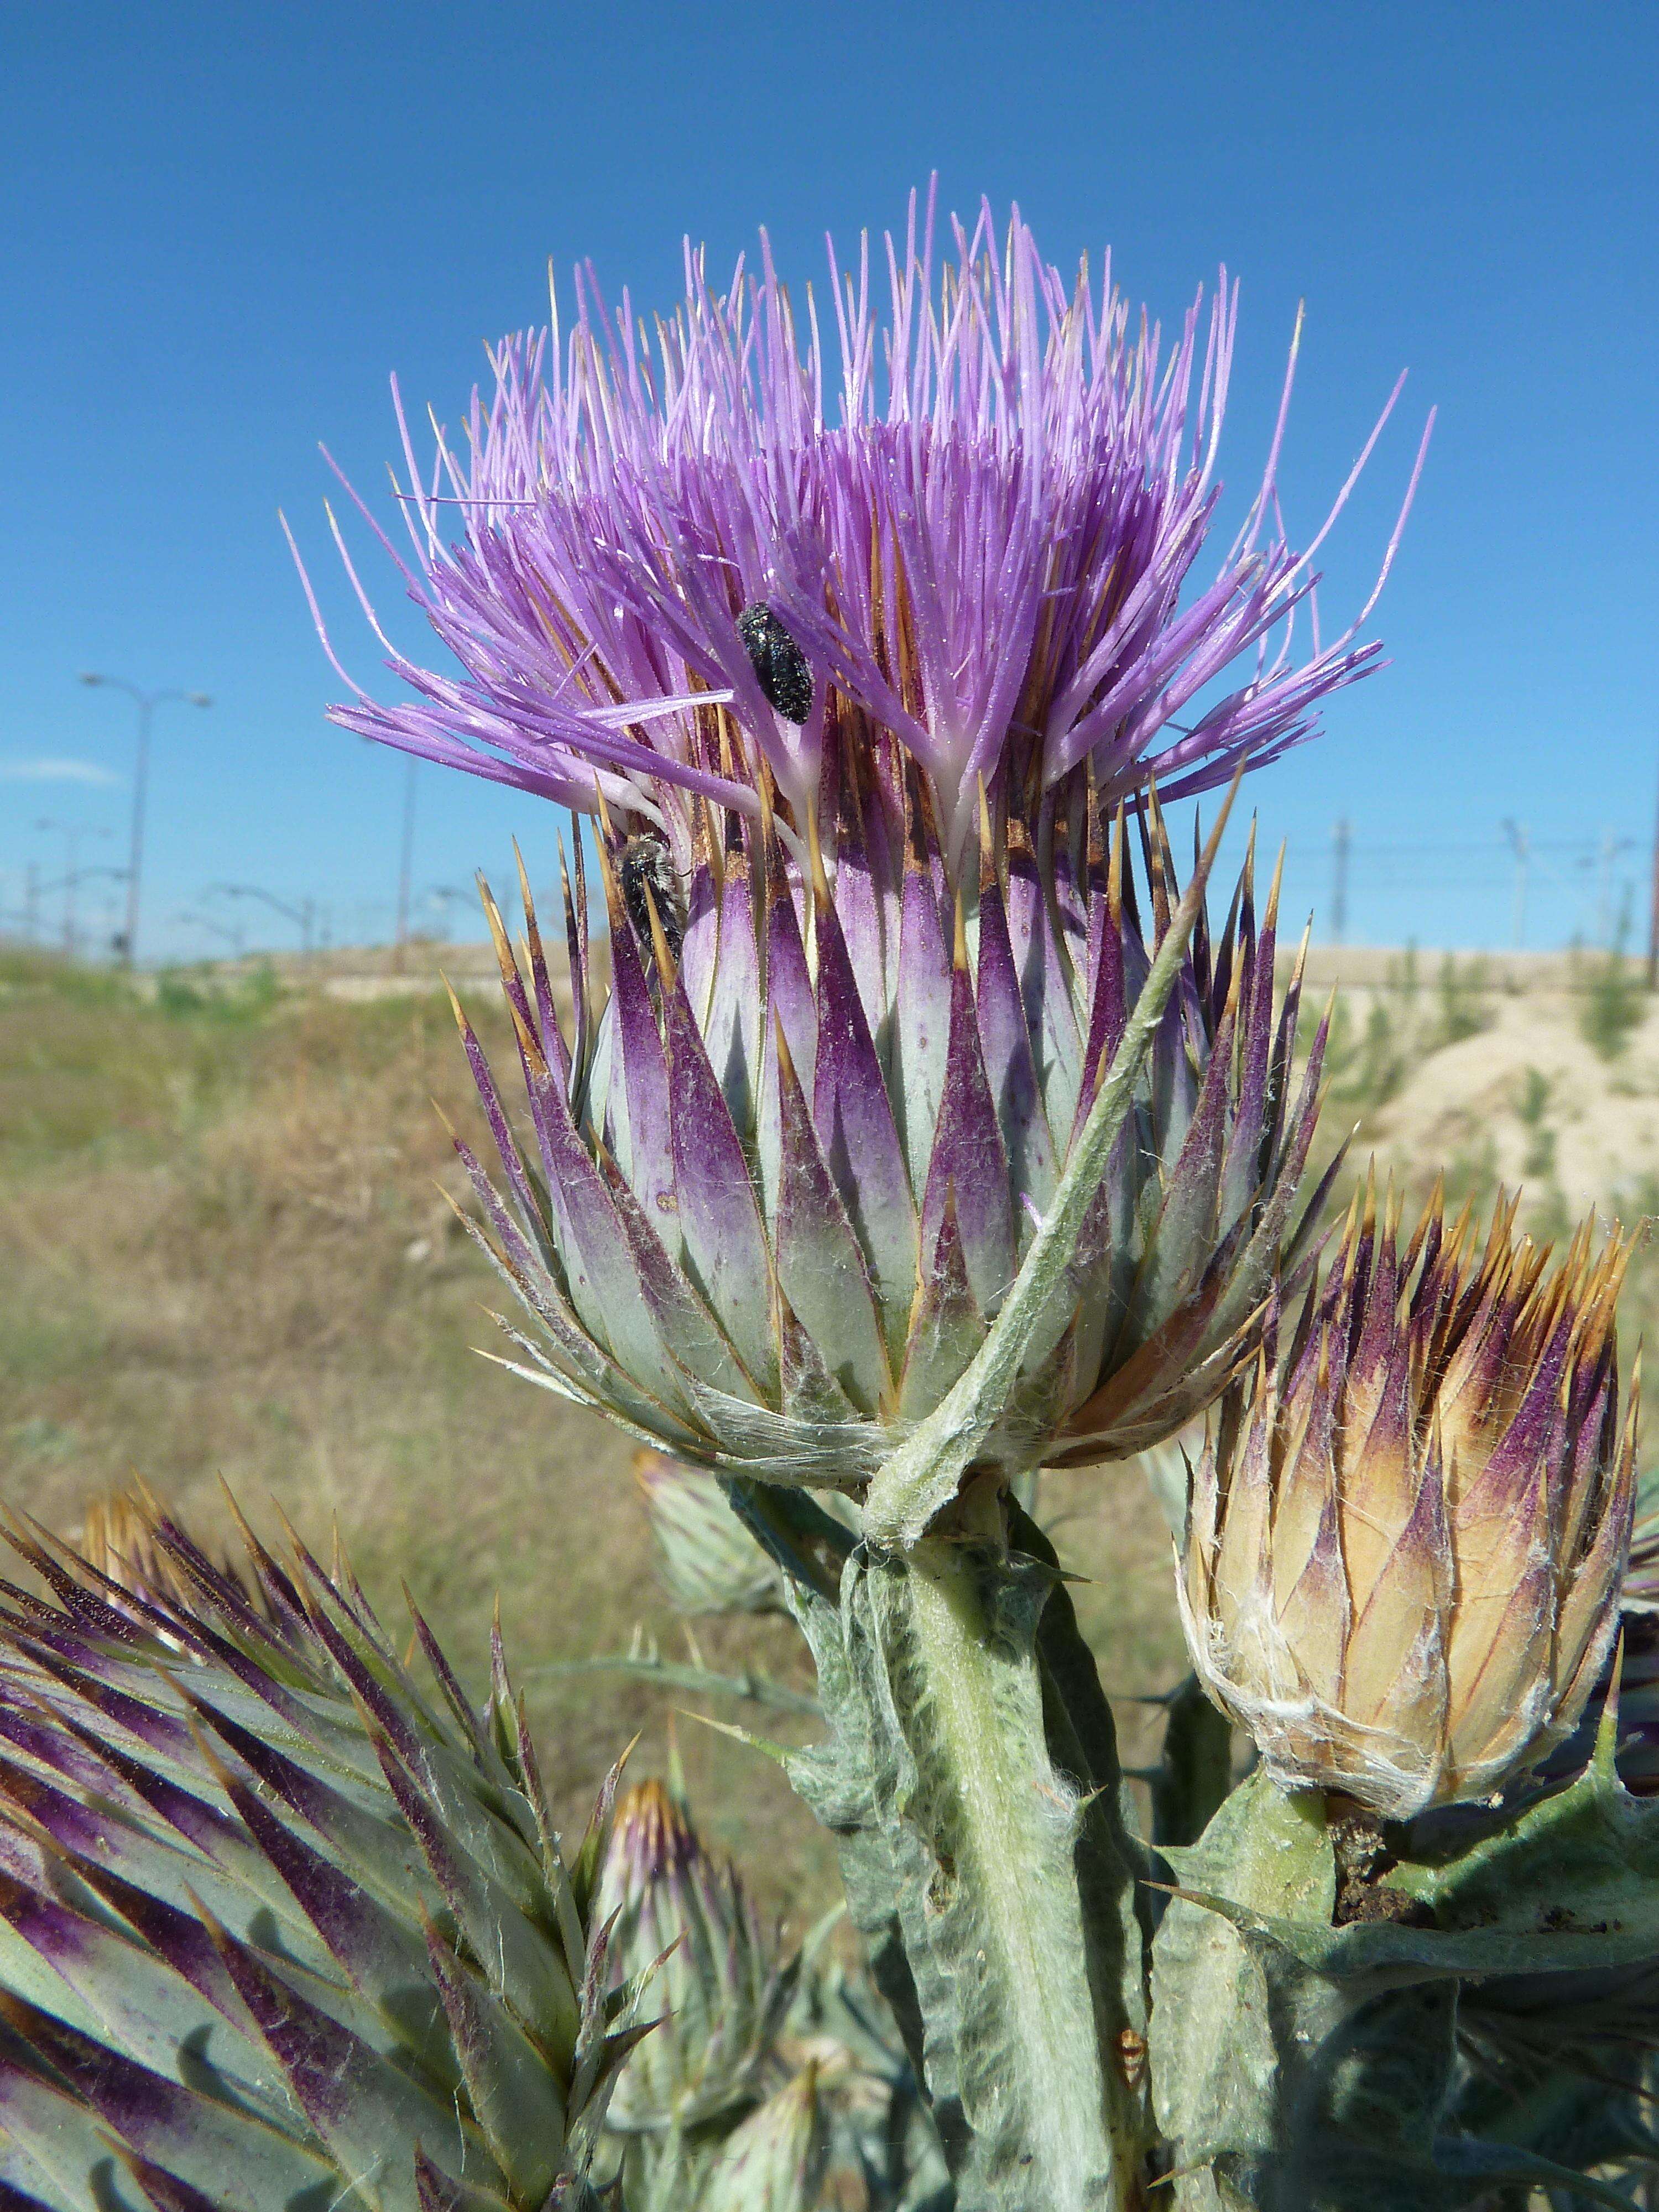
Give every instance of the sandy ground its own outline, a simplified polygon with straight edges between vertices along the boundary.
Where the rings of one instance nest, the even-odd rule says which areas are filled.
[[[1659,1209],[1659,1005],[1649,1009],[1621,1053],[1610,1061],[1596,1053],[1578,1030],[1577,1000],[1565,994],[1536,991],[1522,994],[1493,994],[1492,1027],[1432,1052],[1417,1066],[1397,1096],[1376,1111],[1367,1127],[1379,1157],[1422,1168],[1427,1163],[1468,1160],[1510,1186],[1553,1179],[1567,1211],[1576,1216],[1592,1206],[1632,1227]]]

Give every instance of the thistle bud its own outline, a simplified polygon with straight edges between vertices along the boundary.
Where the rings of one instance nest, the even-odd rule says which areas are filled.
[[[824,2202],[822,2191],[828,2144],[827,2125],[821,2110],[817,2065],[810,2061],[799,2075],[750,2115],[723,2144],[700,2200],[701,2212],[812,2212]]]
[[[1632,1518],[1636,1404],[1620,1419],[1613,1307],[1629,1250],[1616,1238],[1597,1256],[1587,1222],[1561,1263],[1515,1231],[1516,1204],[1500,1201],[1483,1252],[1468,1208],[1449,1231],[1437,1195],[1403,1254],[1393,1203],[1379,1225],[1374,1191],[1355,1206],[1323,1288],[1310,1293],[1289,1352],[1278,1357],[1279,1314],[1271,1310],[1253,1382],[1230,1392],[1193,1480],[1179,1594],[1193,1663],[1211,1694],[1252,1735],[1267,1767],[1284,1785],[1338,1790],[1390,1819],[1485,1796],[1544,1756],[1571,1730],[1607,1659],[1615,1628]]]
[[[781,1573],[742,1524],[716,1477],[652,1450],[636,1453],[633,1468],[652,1528],[658,1577],[671,1604],[682,1614],[696,1616],[782,1611]]]
[[[646,2003],[662,2017],[627,2061],[607,2112],[607,2125],[620,2134],[647,2133],[671,2126],[684,2129],[736,2117],[763,2095],[778,2033],[793,1993],[794,1967],[781,1966],[762,1929],[757,1912],[736,1872],[706,1852],[678,1798],[654,1779],[635,1787],[622,1801],[601,1875],[596,1917],[603,1923],[615,1917],[611,1959],[617,1983],[655,1966]]]

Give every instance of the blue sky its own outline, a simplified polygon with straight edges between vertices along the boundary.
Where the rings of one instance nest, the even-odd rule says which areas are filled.
[[[1376,617],[1394,665],[1332,708],[1328,734],[1256,785],[1265,830],[1289,838],[1296,898],[1328,908],[1332,824],[1353,823],[1351,938],[1503,944],[1511,926],[1505,818],[1535,841],[1530,941],[1595,930],[1605,883],[1643,890],[1659,774],[1656,586],[1659,13],[1650,5],[1245,5],[1236,0],[1095,6],[548,6],[75,4],[0,13],[0,394],[10,427],[0,549],[0,908],[16,907],[26,867],[63,873],[63,823],[86,830],[82,866],[123,859],[133,708],[75,681],[82,667],[212,693],[213,708],[158,714],[144,949],[186,954],[216,941],[179,915],[204,913],[278,942],[292,927],[272,911],[203,898],[226,880],[324,903],[341,936],[389,928],[404,767],[324,722],[337,685],[316,646],[276,520],[284,507],[326,588],[349,667],[367,681],[374,652],[330,573],[319,439],[369,488],[395,449],[386,377],[453,422],[482,367],[481,343],[544,312],[546,264],[589,254],[644,307],[672,302],[683,231],[726,266],[763,220],[784,270],[818,275],[826,227],[845,245],[901,217],[906,191],[937,168],[947,204],[1017,199],[1056,262],[1113,245],[1119,282],[1169,320],[1223,259],[1242,278],[1241,365],[1222,471],[1238,490],[1255,483],[1297,300],[1309,317],[1285,478],[1292,531],[1316,520],[1401,366],[1407,395],[1327,562],[1328,613],[1364,596],[1430,402],[1440,422],[1406,546]],[[464,885],[479,862],[503,874],[511,831],[550,851],[549,811],[427,769],[417,789],[416,888]]]

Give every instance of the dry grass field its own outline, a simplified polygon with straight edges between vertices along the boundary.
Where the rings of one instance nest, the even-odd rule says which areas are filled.
[[[417,956],[411,988],[335,977],[331,991],[261,974],[167,978],[147,990],[14,951],[0,968],[0,1497],[68,1532],[92,1498],[139,1472],[210,1537],[228,1529],[221,1478],[269,1532],[281,1508],[314,1546],[337,1528],[378,1604],[395,1617],[405,1580],[466,1674],[479,1680],[495,1601],[567,1816],[579,1820],[606,1764],[637,1730],[645,1766],[663,1759],[671,1698],[629,1678],[553,1672],[561,1662],[622,1649],[638,1624],[671,1647],[681,1633],[657,1592],[625,1439],[485,1362],[491,1283],[434,1184],[460,1188],[434,1103],[476,1134],[470,1089],[431,956]],[[1458,1190],[1525,1174],[1535,1220],[1553,1233],[1583,1203],[1650,1212],[1659,1166],[1659,1028],[1643,1000],[1592,970],[1509,978],[1468,969],[1407,975],[1395,966],[1356,982],[1341,1002],[1328,1135],[1352,1124],[1418,1186],[1444,1160]],[[1042,1501],[1122,1718],[1131,1758],[1148,1748],[1149,1714],[1135,1699],[1172,1680],[1180,1656],[1161,1521],[1133,1468],[1048,1482]],[[768,1760],[708,1730],[681,1722],[678,1738],[707,1828],[743,1858],[766,1903],[799,1922],[833,1892],[830,1856]],[[807,1675],[787,1623],[712,1623],[698,1632],[710,1664],[754,1663],[805,1687]],[[1657,1299],[1651,1258],[1632,1271],[1629,1321],[1639,1329]],[[465,994],[489,1043],[507,1048],[482,982]],[[777,1716],[723,1707],[720,1715],[781,1734]]]

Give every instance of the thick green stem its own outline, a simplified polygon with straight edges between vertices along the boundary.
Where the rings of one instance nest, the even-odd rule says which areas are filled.
[[[1152,2130],[1145,2084],[1146,1955],[1136,1900],[1139,1849],[1122,1826],[1112,1717],[1051,1548],[1039,1529],[1010,1502],[981,1498],[978,1541],[938,1539],[874,1555],[799,1497],[736,1487],[733,1503],[789,1574],[790,1604],[814,1651],[827,1734],[809,1749],[783,1755],[794,1786],[837,1838],[849,1910],[901,2025],[951,2167],[959,2212],[1124,2212],[1139,2208]]]
[[[797,1610],[817,1654],[828,1736],[786,1762],[797,1788],[838,1837],[849,1905],[901,2019],[952,2171],[960,2212],[1127,2212],[1138,2206],[1150,2123],[1144,2091],[1145,1983],[1143,1936],[1135,1911],[1135,1853],[1118,1820],[1118,1771],[1109,1712],[1046,1544],[1016,1515],[1015,1533],[1031,1550],[931,1540],[906,1552],[848,1559],[837,1606],[797,1583]]]
[[[944,1790],[954,1799],[949,1826],[955,1880],[972,1890],[984,1942],[998,1954],[986,1964],[986,1991],[1007,2010],[997,2030],[1012,2063],[1006,2089],[1024,2147],[1016,2154],[1034,2203],[1061,2212],[1138,2202],[1143,2122],[1120,2072],[1101,2049],[1088,1936],[1075,1870],[1080,1807],[1051,1766],[1041,1728],[1041,1692],[1033,1667],[1023,1685],[1011,1677],[1008,1653],[991,1631],[975,1564],[958,1546],[927,1540],[908,1554],[910,1652]],[[1038,1709],[1009,1727],[1011,1696],[1023,1705],[1035,1692]]]

